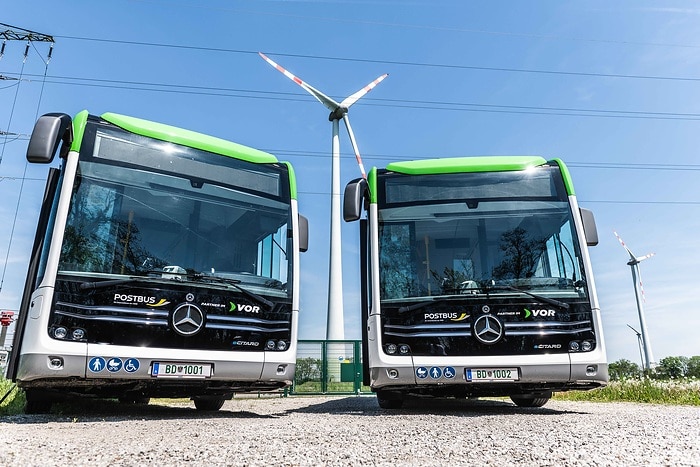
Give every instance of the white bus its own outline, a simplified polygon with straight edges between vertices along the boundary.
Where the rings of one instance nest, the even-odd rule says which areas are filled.
[[[592,212],[578,207],[569,171],[561,160],[548,161],[538,156],[507,157],[467,157],[391,163],[384,169],[373,168],[366,180],[351,181],[345,190],[344,215],[346,222],[360,219],[363,355],[365,382],[376,392],[381,408],[399,408],[408,396],[464,397],[508,396],[519,406],[544,406],[554,391],[583,390],[603,386],[608,382],[606,352],[594,282],[587,246],[598,243]]]
[[[308,224],[298,213],[295,176],[290,164],[278,161],[273,155],[206,135],[112,113],[95,116],[84,111],[72,118],[65,114],[47,114],[37,120],[26,155],[30,163],[51,163],[60,145],[60,168],[50,168],[13,343],[7,375],[26,391],[28,413],[48,411],[52,402],[73,394],[117,398],[124,403],[147,403],[150,397],[190,397],[198,410],[218,410],[234,393],[275,390],[292,384],[296,360],[299,302],[299,252],[307,250]]]

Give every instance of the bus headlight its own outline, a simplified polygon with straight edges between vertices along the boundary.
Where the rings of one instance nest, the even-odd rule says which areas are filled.
[[[287,346],[286,342],[282,340],[279,340],[277,344],[277,350],[283,351],[286,350]]]
[[[386,347],[386,352],[391,355],[396,354],[397,350],[397,346],[396,345],[392,343],[393,344],[388,344]]]
[[[276,344],[274,340],[268,340],[265,346],[266,350],[273,350],[276,348]]]
[[[81,340],[85,338],[85,330],[80,328],[77,328],[73,330],[71,335],[74,340]]]
[[[399,346],[399,353],[403,355],[410,353],[410,348],[408,345],[404,344],[403,344]]]
[[[53,336],[58,339],[65,339],[68,334],[68,330],[64,327],[56,327],[53,332]]]
[[[578,341],[571,341],[569,344],[569,350],[575,352],[579,351],[580,349],[580,345]]]
[[[586,340],[582,342],[581,346],[581,350],[585,352],[591,351],[593,347],[593,343],[590,341]]]

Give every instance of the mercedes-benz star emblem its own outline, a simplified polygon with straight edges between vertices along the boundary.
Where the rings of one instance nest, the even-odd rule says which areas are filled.
[[[476,319],[473,329],[474,337],[484,344],[494,344],[502,338],[504,329],[502,324],[494,315],[482,315]]]
[[[192,336],[196,334],[204,327],[205,317],[204,313],[195,305],[190,303],[186,303],[178,306],[173,312],[170,319],[173,330],[177,333],[183,336]]]

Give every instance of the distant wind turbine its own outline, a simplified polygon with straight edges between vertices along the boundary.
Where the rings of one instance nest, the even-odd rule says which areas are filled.
[[[348,116],[348,111],[351,106],[389,75],[384,74],[360,90],[349,96],[339,103],[294,75],[276,63],[264,54],[259,52],[261,57],[276,69],[305,90],[330,110],[329,119],[332,123],[332,165],[330,250],[329,263],[329,288],[328,301],[327,340],[344,340],[343,300],[342,291],[341,238],[340,229],[341,223],[340,198],[340,170],[339,119],[343,120],[351,142],[362,177],[366,179],[366,174],[355,138]]]
[[[645,299],[644,291],[641,279],[641,275],[639,267],[639,263],[644,260],[652,257],[656,253],[652,253],[639,257],[635,256],[616,232],[613,232],[622,246],[626,250],[629,255],[630,259],[627,263],[631,268],[637,306],[639,317],[645,358],[644,366],[647,370],[651,369],[654,359],[652,352],[648,334],[643,306]]]
[[[642,335],[641,333],[634,328],[628,324],[626,325],[635,333],[637,337],[640,356],[640,359],[642,368],[645,368],[646,366],[644,362],[643,350]]]

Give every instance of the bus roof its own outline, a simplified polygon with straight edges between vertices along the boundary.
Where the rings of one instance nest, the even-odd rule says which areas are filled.
[[[509,171],[518,171],[547,164],[547,160],[540,156],[474,156],[470,157],[442,158],[389,163],[386,167],[387,171],[408,175],[428,175],[458,173],[496,172]],[[559,166],[568,195],[576,195],[568,168],[559,158],[549,161]],[[371,202],[376,203],[376,184],[377,170],[375,166],[368,175]]]
[[[159,123],[113,113],[103,113],[100,118],[133,133],[206,151],[243,160],[254,163],[274,163],[278,162],[277,158],[271,154],[232,142],[211,136]]]
[[[511,171],[521,170],[546,164],[546,160],[540,156],[477,156],[471,157],[443,158],[390,163],[385,168],[390,171],[411,175],[480,172]]]

